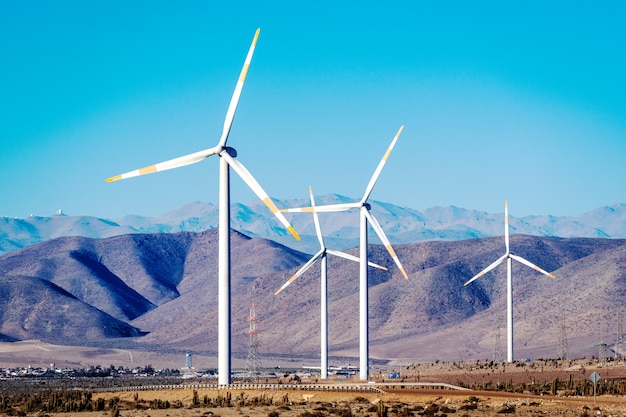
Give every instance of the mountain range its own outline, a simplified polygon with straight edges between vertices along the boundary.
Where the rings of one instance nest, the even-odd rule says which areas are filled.
[[[27,246],[0,256],[0,337],[4,342],[35,339],[58,344],[140,349],[158,352],[193,352],[213,355],[217,348],[217,228],[196,232],[156,233],[129,233],[103,238],[64,236]],[[504,239],[499,236],[394,244],[394,248],[410,277],[405,281],[382,245],[369,244],[369,260],[387,267],[387,271],[371,269],[369,280],[370,302],[370,358],[398,363],[446,360],[492,359],[496,341],[502,340],[501,352],[505,352],[505,269],[502,265],[465,288],[464,282],[504,254]],[[615,330],[626,302],[626,239],[569,238],[520,234],[518,226],[511,238],[511,251],[556,274],[554,281],[527,267],[513,263],[516,357],[555,357],[565,336],[570,357],[597,355],[600,341],[617,350]],[[272,294],[311,256],[270,239],[250,236],[232,229],[232,312],[233,356],[245,358],[249,343],[248,324],[249,309],[254,304],[259,320],[259,352],[266,364],[273,358],[301,358],[311,364],[319,355],[319,268],[313,267],[277,297]],[[331,358],[357,358],[358,354],[358,263],[332,258],[329,263],[329,341]],[[419,228],[405,220],[416,214],[390,206],[389,212],[405,219],[398,236]],[[271,224],[251,213],[245,224],[258,231]],[[113,230],[112,222],[103,220],[88,227],[92,230]],[[494,219],[492,227],[502,233],[503,223]],[[450,224],[458,211],[448,208]],[[490,224],[478,215],[474,224]],[[358,256],[357,246],[346,251]],[[458,226],[457,230],[477,229]],[[188,212],[200,203],[186,207]],[[619,205],[612,212],[624,211]]]
[[[0,255],[25,247],[59,237],[74,236],[101,238],[137,233],[172,233],[184,231],[198,232],[218,227],[218,206],[210,203],[194,202],[165,214],[153,217],[131,215],[116,219],[106,219],[89,216],[68,216],[61,213],[50,216],[31,216],[25,219],[6,217],[0,217]],[[503,213],[491,213],[454,207],[433,207],[420,211],[383,202],[371,201],[372,211],[381,224],[392,244],[412,243],[436,240],[452,241],[503,235]],[[533,236],[574,237],[626,238],[626,204],[613,204],[574,217],[540,216],[514,217],[515,209],[513,204],[510,219],[511,232]],[[259,237],[269,239],[301,252],[314,253],[319,249],[312,218],[308,215],[285,213],[303,240],[297,241],[279,225],[263,203],[256,200],[249,204],[236,203],[231,205],[231,227],[250,237]],[[358,216],[350,212],[338,213],[321,213],[320,218],[326,242],[332,248],[342,250],[357,246],[359,237]],[[326,195],[315,198],[318,205],[351,202],[355,200],[339,195]],[[280,208],[308,206],[309,199],[276,200]],[[372,233],[372,243],[377,243],[376,236]]]

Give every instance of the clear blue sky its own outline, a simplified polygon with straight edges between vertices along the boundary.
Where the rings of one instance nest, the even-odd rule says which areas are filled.
[[[109,176],[214,146],[219,139],[226,110],[255,29],[262,28],[228,144],[238,149],[239,159],[275,199],[306,198],[309,184],[317,195],[337,193],[358,199],[400,124],[406,126],[370,198],[416,209],[450,205],[499,213],[508,198],[512,217],[534,214],[577,215],[600,206],[626,201],[626,2],[620,1],[335,2],[115,1],[5,1],[0,3],[0,216],[49,215],[62,208],[66,214],[116,218],[126,214],[157,215],[196,200],[218,203],[218,157],[213,157],[197,165],[113,183],[103,182]],[[233,172],[232,201],[251,202],[256,197]]]

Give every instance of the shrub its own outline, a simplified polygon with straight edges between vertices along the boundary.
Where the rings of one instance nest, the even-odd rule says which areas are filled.
[[[515,413],[516,409],[515,405],[510,404],[506,404],[500,408],[496,413],[501,414],[510,414]]]

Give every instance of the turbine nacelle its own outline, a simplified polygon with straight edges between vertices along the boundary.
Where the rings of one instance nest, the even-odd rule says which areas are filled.
[[[237,156],[237,150],[232,147],[226,146],[225,145],[219,153],[220,154],[222,154],[222,152],[225,152],[233,158],[236,158]]]

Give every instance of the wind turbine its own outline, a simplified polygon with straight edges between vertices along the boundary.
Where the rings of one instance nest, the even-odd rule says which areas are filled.
[[[231,273],[230,258],[230,167],[234,170],[263,202],[285,227],[299,240],[299,236],[262,187],[246,168],[236,159],[237,153],[234,148],[226,146],[227,141],[241,93],[259,35],[261,29],[257,29],[254,36],[236,85],[227,111],[221,136],[218,144],[214,147],[163,162],[109,178],[105,181],[109,182],[176,168],[199,162],[211,156],[216,155],[220,157],[219,200],[219,241],[218,264],[218,381],[220,385],[228,385],[231,381],[231,318],[230,277]]]
[[[328,379],[328,319],[327,296],[327,255],[332,255],[344,258],[352,261],[359,262],[359,258],[344,252],[328,249],[325,245],[315,205],[312,187],[309,188],[311,207],[293,210],[302,212],[307,211],[312,212],[317,236],[320,244],[320,250],[315,254],[287,281],[273,295],[277,295],[281,292],[294,281],[306,272],[319,259],[321,259],[321,379]],[[368,261],[369,265],[383,270],[387,270],[387,268]]]
[[[463,285],[466,286],[475,280],[479,278],[499,265],[505,260],[507,261],[507,362],[513,362],[513,312],[512,289],[512,259],[532,268],[541,273],[555,279],[554,275],[544,270],[527,260],[510,252],[509,237],[508,201],[505,200],[505,243],[506,253],[501,257],[481,271]]]
[[[405,278],[409,278],[379,223],[370,212],[371,206],[367,201],[380,174],[394,146],[404,127],[401,126],[392,141],[376,169],[368,184],[361,200],[357,202],[318,206],[314,207],[316,212],[331,212],[344,211],[352,209],[360,209],[360,270],[359,289],[360,295],[359,299],[360,333],[360,380],[367,380],[369,376],[369,371],[368,298],[368,285],[367,226],[369,221],[374,230]],[[310,208],[288,209],[281,210],[287,212],[310,211]]]

